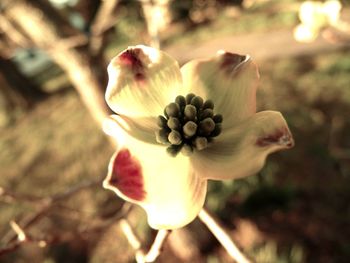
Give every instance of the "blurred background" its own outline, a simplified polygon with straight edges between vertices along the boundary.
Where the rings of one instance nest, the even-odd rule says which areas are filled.
[[[250,54],[259,66],[261,78],[258,94],[258,110],[268,109],[281,111],[288,122],[297,145],[291,150],[271,155],[262,171],[257,175],[235,181],[221,182],[210,182],[206,207],[217,216],[243,251],[257,262],[349,262],[350,256],[350,1],[303,2],[290,0],[138,0],[0,0],[0,262],[134,262],[134,252],[119,227],[119,220],[126,216],[147,249],[156,233],[147,227],[145,214],[140,208],[127,206],[111,192],[103,189],[101,183],[114,148],[101,129],[101,120],[109,113],[103,98],[107,80],[106,67],[110,59],[128,46],[142,43],[158,47],[168,52],[182,64],[192,59],[211,56],[221,49],[242,54]],[[200,221],[196,220],[187,227],[172,232],[157,262],[232,262],[225,251]]]

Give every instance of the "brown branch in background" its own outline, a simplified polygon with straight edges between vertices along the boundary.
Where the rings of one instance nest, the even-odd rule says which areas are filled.
[[[240,251],[224,228],[217,223],[217,219],[215,219],[203,208],[200,212],[198,216],[200,220],[204,223],[225,249],[233,260],[238,263],[248,263],[252,262],[252,261],[248,259],[246,255],[244,255],[242,251]]]
[[[10,224],[11,227],[14,232],[16,233],[17,237],[17,241],[11,244],[4,248],[0,249],[0,256],[1,256],[16,250],[18,248],[24,243],[30,240],[26,233],[24,231],[15,221],[11,221]]]
[[[158,23],[155,23],[155,15],[156,7],[154,1],[150,0],[143,0],[145,1],[141,1],[142,8],[145,20],[147,27],[148,34],[150,37],[150,46],[160,49],[160,45],[159,32]]]
[[[33,46],[33,44],[25,35],[23,31],[20,31],[20,28],[16,27],[14,23],[10,20],[0,13],[0,31],[1,31],[5,34],[8,39],[16,45],[23,48],[28,48]]]
[[[51,209],[55,207],[55,204],[78,193],[84,189],[103,184],[102,183],[102,180],[97,180],[93,181],[88,181],[81,184],[73,187],[63,192],[50,197],[46,197],[36,200],[40,206],[37,211],[26,217],[21,221],[22,228],[24,231],[28,230],[31,226],[35,224],[39,221],[50,212]],[[16,240],[17,234],[15,234],[11,231],[4,235],[2,241],[8,245]],[[25,200],[31,202],[38,197],[21,195],[11,193],[11,198],[16,199],[16,197],[19,197],[19,200],[23,201]],[[2,189],[2,193],[9,193],[9,191]],[[4,194],[0,195],[0,196],[4,196]]]
[[[120,0],[103,0],[101,5],[93,21],[91,26],[90,49],[92,54],[96,54],[100,53],[104,45],[106,35],[107,31],[111,28],[116,24],[117,18],[115,12],[117,6]]]
[[[158,257],[160,254],[162,250],[163,245],[167,238],[170,233],[170,231],[166,230],[160,230],[158,231],[156,236],[151,247],[150,248],[146,254],[139,239],[136,235],[132,228],[127,219],[125,219],[125,218],[120,220],[120,225],[122,230],[130,245],[131,245],[135,252],[135,258],[138,263],[150,262],[154,262]]]
[[[94,56],[88,52],[87,45],[78,48],[74,45],[84,43],[84,34],[80,31],[72,26],[67,19],[60,14],[56,9],[52,7],[48,1],[40,0],[33,1],[31,0],[18,0],[14,1],[6,0],[1,0],[5,2],[2,12],[7,19],[14,22],[28,37],[34,43],[36,47],[49,53],[54,62],[63,69],[78,92],[82,100],[96,121],[101,125],[105,117],[109,115],[110,111],[104,99],[104,92],[107,81],[107,75],[105,70],[101,70],[106,66],[103,56]]]
[[[37,202],[42,200],[42,197],[38,197],[38,196],[24,194],[14,193],[14,192],[9,190],[2,187],[0,187],[0,201],[6,202],[7,203],[11,203],[20,201],[27,202]]]
[[[10,225],[11,227],[17,235],[18,240],[21,241],[25,241],[27,238],[27,236],[22,228],[14,221],[10,221]]]
[[[89,227],[81,231],[77,232],[73,235],[69,237],[62,235],[63,236],[58,235],[52,236],[48,238],[42,238],[40,239],[33,237],[26,232],[23,227],[20,227],[15,221],[11,221],[10,225],[12,229],[16,234],[16,239],[8,244],[5,248],[0,248],[0,257],[15,251],[27,243],[33,243],[42,248],[51,245],[73,240],[76,235],[80,236],[102,231],[114,223],[123,218],[130,212],[131,208],[131,204],[124,203],[122,208],[118,212],[116,215],[108,219],[99,220],[95,223],[90,223]]]
[[[19,247],[25,243],[34,241],[34,239],[32,238],[24,232],[24,230],[14,221],[10,221],[10,225],[12,229],[16,234],[17,236],[17,240],[6,247],[1,249],[0,250],[0,256],[2,256],[6,254],[14,251],[19,248]],[[45,246],[43,245],[46,244],[44,241],[40,240],[39,242],[38,240],[38,245],[41,244],[41,246]]]
[[[148,33],[150,37],[150,46],[154,47],[159,49],[161,44],[160,33],[167,28],[170,22],[171,18],[171,11],[169,10],[170,2],[169,0],[140,0],[142,7],[144,15]]]
[[[76,34],[78,35],[70,36],[72,37],[62,38],[54,47],[52,46],[47,46],[47,51],[48,53],[53,52],[63,52],[68,50],[71,49],[84,46],[87,45],[89,40],[88,39],[85,35],[81,34]]]

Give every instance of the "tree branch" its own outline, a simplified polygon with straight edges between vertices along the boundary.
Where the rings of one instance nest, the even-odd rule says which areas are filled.
[[[159,230],[151,247],[147,254],[145,256],[145,262],[153,262],[157,259],[160,254],[162,250],[163,245],[169,235],[171,231],[165,230]]]
[[[34,224],[39,221],[54,207],[56,203],[72,196],[87,188],[98,185],[101,185],[102,181],[100,178],[99,180],[89,181],[84,182],[81,184],[73,187],[63,192],[50,197],[45,197],[37,200],[41,205],[39,209],[35,212],[24,219],[21,224],[23,230],[27,230],[29,228]],[[16,240],[17,235],[13,233],[8,233],[10,234],[5,235],[3,239],[4,239],[4,243],[9,244]],[[12,198],[19,197],[19,200],[31,201],[37,197],[26,196],[19,195],[12,193]],[[1,189],[3,193],[8,193],[8,191]]]
[[[122,219],[121,221],[120,219],[120,224],[121,228],[129,243],[135,251],[135,258],[138,263],[150,262],[154,262],[157,259],[160,254],[162,250],[163,245],[167,238],[170,233],[170,231],[166,230],[159,230],[156,236],[152,245],[147,253],[146,254],[142,248],[142,245],[139,239],[136,235],[132,228],[127,220],[128,219]]]
[[[67,235],[55,235],[48,238],[43,238],[39,239],[31,236],[25,232],[24,227],[19,226],[15,221],[11,221],[10,225],[12,229],[16,235],[15,237],[16,239],[8,244],[8,245],[0,249],[0,257],[4,255],[15,251],[23,245],[27,243],[35,243],[39,247],[44,247],[48,245],[56,244],[61,242],[74,239],[74,236],[78,236],[87,235],[99,231],[103,231],[107,227],[123,218],[130,212],[131,208],[131,204],[127,203],[124,203],[122,208],[118,212],[115,216],[112,217],[107,220],[99,220],[95,223],[90,223],[88,228],[81,231],[75,232],[75,235],[67,239]]]
[[[204,223],[225,249],[231,257],[233,259],[238,263],[251,263],[251,262],[238,248],[230,237],[229,235],[204,208],[203,208],[198,215],[200,220]]]
[[[102,1],[101,5],[92,23],[91,28],[90,49],[93,54],[98,54],[103,46],[104,40],[106,33],[110,28],[116,24],[116,16],[114,12],[120,0],[106,0]]]

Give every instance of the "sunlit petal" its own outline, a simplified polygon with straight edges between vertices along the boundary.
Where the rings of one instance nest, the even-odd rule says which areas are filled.
[[[256,65],[252,62],[249,56],[243,56],[226,52],[218,52],[216,57],[206,60],[195,60],[188,63],[181,68],[184,84],[189,86],[195,94],[214,101],[215,108],[215,112],[222,114],[224,119],[223,128],[230,128],[240,121],[253,115],[256,111],[256,90],[259,76]]]
[[[106,101],[113,111],[119,114],[131,117],[135,117],[156,116],[163,112],[164,107],[170,102],[174,100],[176,96],[183,92],[182,87],[181,73],[177,62],[167,54],[154,48],[138,45],[139,46],[130,47],[111,60],[108,67],[109,81],[106,93]]]
[[[264,111],[258,113],[231,129],[224,132],[211,147],[196,153],[191,159],[194,169],[204,178],[208,179],[221,180],[239,178],[254,174],[262,168],[265,162],[267,155],[276,151],[292,147],[294,144],[293,138],[283,117],[279,112],[269,111]]]
[[[130,136],[134,137],[136,139],[149,143],[156,144],[156,140],[155,133],[159,128],[157,126],[156,118],[152,117],[142,117],[130,118],[125,116],[117,115],[112,115],[103,122],[103,128],[105,132],[109,135],[114,137],[118,140],[125,136],[120,134],[119,130],[122,129]]]
[[[139,205],[144,208],[148,216],[149,225],[153,228],[158,229],[172,229],[179,228],[189,223],[196,217],[203,205],[205,199],[206,189],[206,182],[190,169],[189,159],[184,156],[178,156],[174,158],[166,154],[165,147],[144,143],[129,136],[125,136],[123,142],[119,144],[117,152],[112,158],[110,162],[108,175],[104,182],[104,187],[114,191],[117,195],[126,200]],[[114,124],[109,123],[108,131],[114,130],[113,134],[116,134],[116,130],[119,126],[110,127]],[[120,129],[117,133],[123,136],[124,129]]]

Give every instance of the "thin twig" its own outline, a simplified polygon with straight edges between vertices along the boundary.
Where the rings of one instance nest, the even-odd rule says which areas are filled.
[[[0,201],[8,202],[9,203],[21,201],[22,202],[32,202],[36,203],[42,201],[42,197],[31,195],[15,193],[15,192],[9,190],[2,187],[0,187]]]
[[[56,244],[63,242],[66,242],[75,238],[75,236],[81,236],[102,231],[122,218],[126,216],[130,211],[132,207],[130,203],[124,203],[122,208],[112,217],[107,220],[96,220],[96,223],[90,222],[89,227],[77,232],[73,235],[71,237],[67,237],[67,235],[56,235],[45,238],[41,238],[39,239],[32,236],[25,232],[24,228],[19,226],[16,222],[12,221],[10,224],[14,232],[16,233],[17,239],[9,243],[7,246],[0,248],[0,257],[7,254],[15,251],[23,245],[27,243],[33,243],[40,247],[45,247],[49,245]]]
[[[126,220],[125,218],[120,220],[120,225],[123,232],[129,243],[135,251],[140,250],[141,248],[141,243],[136,235],[133,230],[127,219]]]
[[[39,221],[55,206],[55,204],[78,193],[83,190],[87,188],[101,184],[102,180],[95,180],[93,181],[86,181],[63,192],[50,197],[45,197],[40,200],[42,204],[38,210],[32,214],[26,217],[21,223],[23,230],[26,230]],[[3,242],[9,244],[15,240],[16,240],[17,235],[11,233],[3,237]],[[12,197],[16,197],[18,195],[14,194]],[[6,193],[6,190],[3,191]]]
[[[0,27],[1,31],[5,33],[8,38],[14,43],[20,47],[24,48],[28,48],[33,46],[33,45],[29,39],[24,36],[23,32],[20,32],[20,29],[13,24],[14,23],[2,14],[0,12]]]
[[[144,256],[144,252],[143,254],[141,243],[139,239],[136,235],[131,226],[127,220],[127,219],[124,218],[120,220],[120,224],[122,231],[127,239],[132,248],[134,249],[135,253],[135,258],[138,263],[142,263],[146,261],[143,260]]]
[[[115,25],[117,21],[115,12],[114,12],[116,8],[119,3],[119,0],[107,0],[102,2],[92,24],[91,28],[90,47],[91,51],[95,54],[99,53],[103,47],[104,39],[106,36],[106,32]]]
[[[11,227],[17,235],[18,240],[23,242],[24,241],[27,239],[27,236],[24,231],[16,222],[12,220],[11,222],[10,220],[10,225]]]
[[[0,251],[0,256],[1,256],[14,251],[24,244],[24,243],[31,242],[35,241],[35,240],[25,233],[24,229],[18,225],[14,220],[10,221],[10,225],[12,229],[15,233],[17,237],[17,240],[16,240],[4,248],[1,248]],[[37,241],[39,246],[39,244],[43,244],[44,241],[40,240],[41,241]]]
[[[150,37],[150,46],[154,47],[155,48],[160,48],[160,44],[159,33],[158,23],[155,23],[154,19],[156,7],[154,1],[148,0],[150,1],[141,1],[141,3],[144,15],[145,21],[147,26],[148,34]]]
[[[12,243],[12,244],[0,249],[0,257],[7,254],[12,252],[16,250],[24,243],[26,242],[24,241],[17,240],[17,241]]]
[[[164,31],[170,22],[171,18],[170,11],[169,12],[170,4],[170,0],[140,0],[147,28],[150,39],[150,45],[155,48],[160,48],[161,41],[160,34],[163,30]]]
[[[205,209],[202,209],[199,214],[199,218],[208,228],[221,244],[225,249],[231,257],[233,259],[238,263],[249,263],[251,262],[238,248],[228,234]]]
[[[146,262],[154,262],[160,254],[162,250],[163,245],[170,233],[170,231],[168,230],[166,230],[162,229],[164,230],[159,230],[151,247],[147,254],[144,256]]]
[[[135,252],[135,258],[138,263],[153,262],[157,259],[161,252],[163,245],[167,238],[170,232],[171,231],[165,230],[159,230],[151,247],[147,253],[146,254],[142,248],[142,245],[139,239],[136,235],[132,228],[127,219],[125,219],[125,218],[120,220],[120,224],[121,228],[129,243],[131,245]]]
[[[101,35],[116,23],[116,19],[115,18],[116,16],[114,12],[119,2],[119,0],[110,0],[108,1],[103,1],[101,4],[93,21],[91,27],[92,34],[95,36]]]

